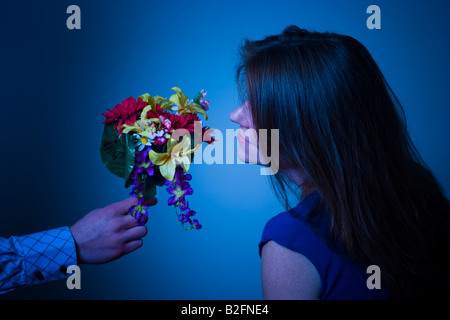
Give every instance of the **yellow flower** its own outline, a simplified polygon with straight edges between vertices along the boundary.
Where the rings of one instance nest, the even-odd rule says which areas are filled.
[[[206,113],[202,107],[198,104],[189,100],[189,98],[185,95],[184,94],[181,89],[177,87],[174,87],[170,90],[176,91],[177,93],[171,96],[169,100],[171,102],[175,105],[178,106],[178,112],[180,115],[188,113],[198,113],[202,114],[205,118],[206,121],[208,118]]]
[[[170,138],[167,143],[167,153],[158,153],[153,150],[149,150],[149,157],[152,163],[159,166],[160,172],[163,177],[167,180],[172,181],[174,177],[176,166],[178,164],[182,167],[184,172],[188,171],[191,163],[190,157],[190,153],[194,152],[200,147],[200,143],[193,149],[191,149],[191,139],[185,135],[179,144],[175,139]]]
[[[140,120],[138,120],[134,123],[130,125],[124,124],[122,125],[123,131],[122,132],[126,134],[126,133],[133,132],[140,134],[139,135],[150,139],[152,134],[156,131],[155,127],[150,125],[154,123],[158,123],[161,121],[157,118],[147,118],[147,112],[152,109],[152,105],[147,105],[142,111],[140,116]]]
[[[141,99],[145,102],[151,107],[144,112],[151,110],[155,111],[156,109],[156,104],[159,104],[162,109],[172,111],[172,103],[165,98],[159,97],[161,96],[155,96],[153,97],[146,93],[138,97]]]

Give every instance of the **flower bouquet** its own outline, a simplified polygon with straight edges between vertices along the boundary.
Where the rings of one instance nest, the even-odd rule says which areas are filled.
[[[196,212],[190,208],[186,196],[194,194],[189,182],[193,177],[186,173],[189,169],[194,153],[200,146],[202,142],[213,143],[214,139],[210,135],[214,130],[202,125],[198,113],[208,119],[206,112],[209,108],[210,101],[204,99],[207,91],[203,90],[191,100],[179,88],[175,87],[171,89],[176,92],[168,99],[157,96],[153,97],[146,93],[137,98],[130,97],[107,112],[102,114],[106,117],[100,150],[102,160],[106,168],[115,175],[125,179],[125,188],[132,186],[130,195],[138,197],[138,204],[130,208],[129,212],[136,220],[139,225],[145,224],[148,219],[146,201],[155,198],[157,186],[165,186],[171,196],[168,201],[168,205],[173,205],[177,216],[182,225],[186,230],[202,228],[197,219],[192,219]]]

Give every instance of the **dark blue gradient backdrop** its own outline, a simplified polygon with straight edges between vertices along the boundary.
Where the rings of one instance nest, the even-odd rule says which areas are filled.
[[[339,1],[237,0],[211,1],[183,0],[163,1],[49,0],[45,1],[12,1],[0,4],[1,61],[1,155],[0,159],[1,207],[0,236],[7,237],[72,224],[91,210],[129,197],[122,180],[107,171],[101,162],[99,149],[104,117],[100,114],[126,98],[146,93],[170,97],[172,86],[178,86],[191,97],[204,87],[211,102],[208,125],[223,131],[237,128],[229,120],[229,113],[239,105],[233,71],[238,57],[238,47],[244,38],[254,39],[281,32],[286,25],[294,24],[309,29],[348,34],[360,40],[371,52],[404,107],[411,135],[419,150],[449,195],[450,188],[449,145],[449,75],[449,1],[381,1],[351,0]],[[259,238],[266,221],[284,209],[274,197],[266,176],[260,176],[258,166],[238,164],[201,165],[191,166],[193,194],[189,200],[204,228],[200,231],[185,231],[181,229],[172,208],[166,205],[168,197],[164,188],[158,190],[159,204],[151,210],[148,226],[149,232],[141,249],[109,264],[81,266],[81,290],[68,290],[64,280],[27,288],[21,288],[0,298],[85,299],[262,299],[258,247]],[[381,9],[381,30],[368,30],[366,7],[376,3]],[[81,30],[67,30],[67,7],[74,4],[81,8]]]

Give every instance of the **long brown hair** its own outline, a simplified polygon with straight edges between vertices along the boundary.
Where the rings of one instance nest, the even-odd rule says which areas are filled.
[[[312,32],[291,25],[279,35],[270,36],[258,41],[246,40],[241,49],[241,60],[237,68],[237,81],[244,100],[248,100],[256,129],[278,129],[280,152],[283,162],[304,172],[307,184],[315,187],[330,215],[330,235],[344,247],[352,258],[364,265],[376,264],[380,267],[382,275],[389,283],[393,297],[408,298],[441,297],[448,294],[448,272],[450,272],[449,203],[439,184],[418,153],[407,131],[405,116],[401,105],[368,51],[360,42],[349,36],[332,33]],[[274,180],[278,197],[287,204],[287,192],[291,183],[281,167]]]

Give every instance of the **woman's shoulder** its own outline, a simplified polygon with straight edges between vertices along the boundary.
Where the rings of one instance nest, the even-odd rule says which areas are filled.
[[[296,207],[284,212],[280,213],[269,220],[266,224],[263,231],[261,240],[259,245],[261,250],[262,247],[267,241],[272,240],[286,247],[291,250],[298,252],[304,255],[315,253],[318,249],[327,250],[326,240],[324,237],[325,226],[322,219],[311,221],[310,217],[313,212],[317,211],[319,201],[318,196],[314,194],[301,201]]]
[[[298,210],[293,209],[278,214],[269,220],[266,224],[263,231],[259,245],[260,253],[264,244],[271,240],[291,250],[299,253],[308,258],[311,262],[315,263],[318,258],[322,260],[329,254],[329,250],[326,239],[322,236],[323,232],[323,227],[319,225],[309,223],[306,218],[297,214]]]
[[[363,266],[356,263],[347,255],[343,251],[339,250],[339,246],[328,238],[328,225],[327,212],[323,207],[318,205],[318,201],[306,198],[296,208],[277,214],[266,223],[259,245],[260,255],[265,245],[274,242],[278,245],[297,253],[308,260],[313,265],[320,277],[321,288],[320,299],[386,299],[388,291],[370,290],[367,286],[367,279],[369,275],[365,272],[368,266]]]
[[[263,292],[264,298],[269,300],[276,299],[289,300],[293,299],[300,300],[315,300],[320,298],[321,281],[318,272],[312,263],[306,257],[279,244],[269,239],[264,245],[261,251],[261,271]]]

